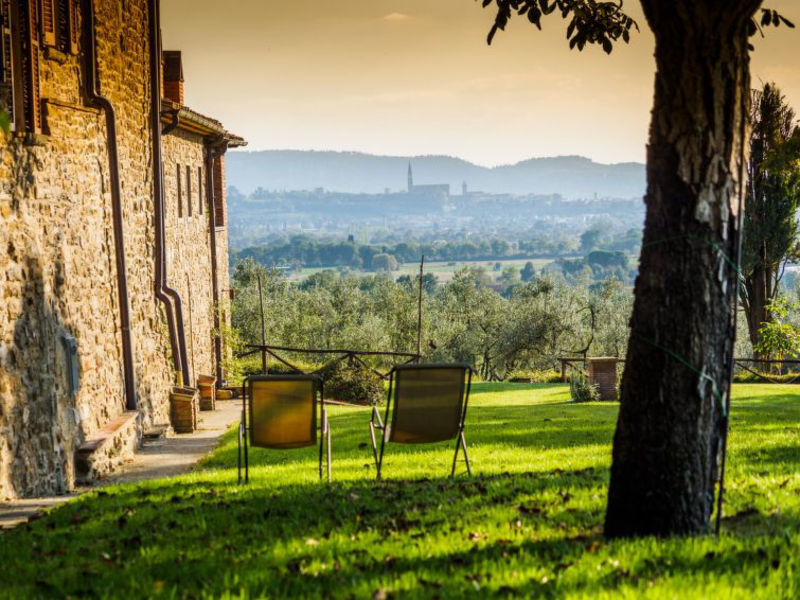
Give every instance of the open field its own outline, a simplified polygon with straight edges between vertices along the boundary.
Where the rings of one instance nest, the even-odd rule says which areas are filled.
[[[236,485],[236,440],[232,432],[199,470],[184,477],[110,488],[79,498],[25,527],[0,535],[0,598],[68,597],[135,598],[484,598],[488,597],[599,598],[800,598],[800,406],[795,385],[737,385],[732,415],[728,504],[722,538],[606,540],[601,536],[616,404],[571,404],[565,385],[476,384],[465,430],[476,476],[447,478],[453,445],[388,446],[384,463],[385,481],[376,485],[367,428],[368,408],[332,407],[334,443],[334,484],[317,482],[316,449],[252,452],[251,485]]]
[[[425,272],[435,274],[441,283],[449,282],[457,270],[466,266],[483,267],[494,278],[500,275],[501,271],[494,271],[494,266],[498,261],[503,267],[513,266],[521,270],[528,261],[532,262],[537,272],[555,260],[548,258],[532,258],[530,259],[515,259],[495,261],[470,261],[436,262],[425,263]],[[395,278],[405,275],[418,276],[419,270],[419,263],[404,263],[398,270],[392,273]],[[337,270],[331,266],[330,268],[305,268],[292,275],[290,279],[297,281],[303,280],[314,273],[326,270]],[[374,275],[376,272],[356,271],[360,275]]]

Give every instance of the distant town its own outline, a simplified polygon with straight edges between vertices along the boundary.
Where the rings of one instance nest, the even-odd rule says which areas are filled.
[[[452,184],[421,180],[415,176],[414,163],[410,161],[406,167],[407,184],[404,190],[394,191],[386,187],[382,193],[349,193],[320,188],[298,191],[271,190],[260,187],[247,195],[238,190],[234,176],[229,193],[231,208],[231,245],[235,248],[267,244],[288,235],[304,234],[317,237],[348,238],[364,243],[401,242],[413,239],[430,240],[466,240],[471,236],[489,235],[540,240],[542,254],[561,254],[583,232],[596,226],[604,229],[607,235],[625,234],[632,229],[640,230],[643,217],[643,204],[640,198],[602,197],[595,194],[583,199],[567,199],[560,194],[541,194],[491,193],[471,188],[469,181],[462,181],[457,194],[452,192]]]

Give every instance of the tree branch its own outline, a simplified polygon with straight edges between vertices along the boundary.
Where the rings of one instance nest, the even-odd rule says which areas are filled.
[[[543,17],[548,16],[557,11],[564,20],[569,19],[567,34],[570,48],[577,48],[581,52],[587,44],[599,44],[606,53],[611,53],[615,42],[622,39],[625,43],[629,42],[632,29],[639,30],[638,24],[624,12],[622,0],[617,2],[592,0],[481,0],[484,8],[494,3],[497,8],[495,20],[488,35],[487,42],[491,44],[498,30],[504,30],[513,16],[526,16],[529,22],[541,30]]]

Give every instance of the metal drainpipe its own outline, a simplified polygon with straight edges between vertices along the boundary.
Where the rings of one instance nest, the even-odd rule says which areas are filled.
[[[149,0],[151,91],[151,119],[154,190],[155,248],[155,292],[157,299],[165,305],[174,367],[176,373],[181,373],[184,386],[191,386],[191,382],[188,361],[181,300],[179,294],[167,285],[167,271],[165,245],[165,222],[161,114],[161,51],[160,6],[159,0]]]
[[[112,215],[115,249],[118,295],[122,343],[124,391],[127,410],[138,410],[130,318],[130,307],[127,278],[124,237],[124,222],[120,179],[115,110],[111,102],[99,93],[97,66],[97,52],[95,34],[95,18],[93,0],[84,0],[83,34],[84,44],[87,49],[86,74],[86,90],[89,101],[103,112],[105,116],[112,203]]]
[[[214,172],[214,160],[225,153],[228,144],[223,140],[208,143],[206,150],[207,195],[210,232],[210,242],[212,277],[212,299],[214,308],[213,317],[215,332],[214,341],[215,351],[217,387],[221,386],[223,377],[222,360],[222,350],[220,310],[216,233]]]

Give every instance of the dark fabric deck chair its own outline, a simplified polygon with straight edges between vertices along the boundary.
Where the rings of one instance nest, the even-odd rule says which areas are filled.
[[[454,476],[459,449],[463,449],[467,471],[471,476],[471,471],[464,434],[464,426],[472,376],[471,367],[461,364],[415,364],[396,367],[391,371],[385,419],[385,424],[381,419],[378,409],[374,405],[369,425],[378,480],[380,479],[385,446],[387,442],[414,444],[432,443],[455,439],[456,445],[451,475]],[[382,432],[380,450],[377,446],[375,433],[376,429]]]
[[[317,434],[320,433],[319,446],[319,477],[323,478],[323,449],[326,448],[327,468],[327,480],[331,480],[331,433],[325,406],[322,380],[316,375],[254,375],[244,380],[242,394],[242,415],[239,431],[238,469],[239,483],[242,483],[242,466],[244,466],[244,482],[249,483],[249,467],[248,446],[275,449],[292,449],[312,446],[317,443]],[[319,421],[317,412],[319,408]]]

